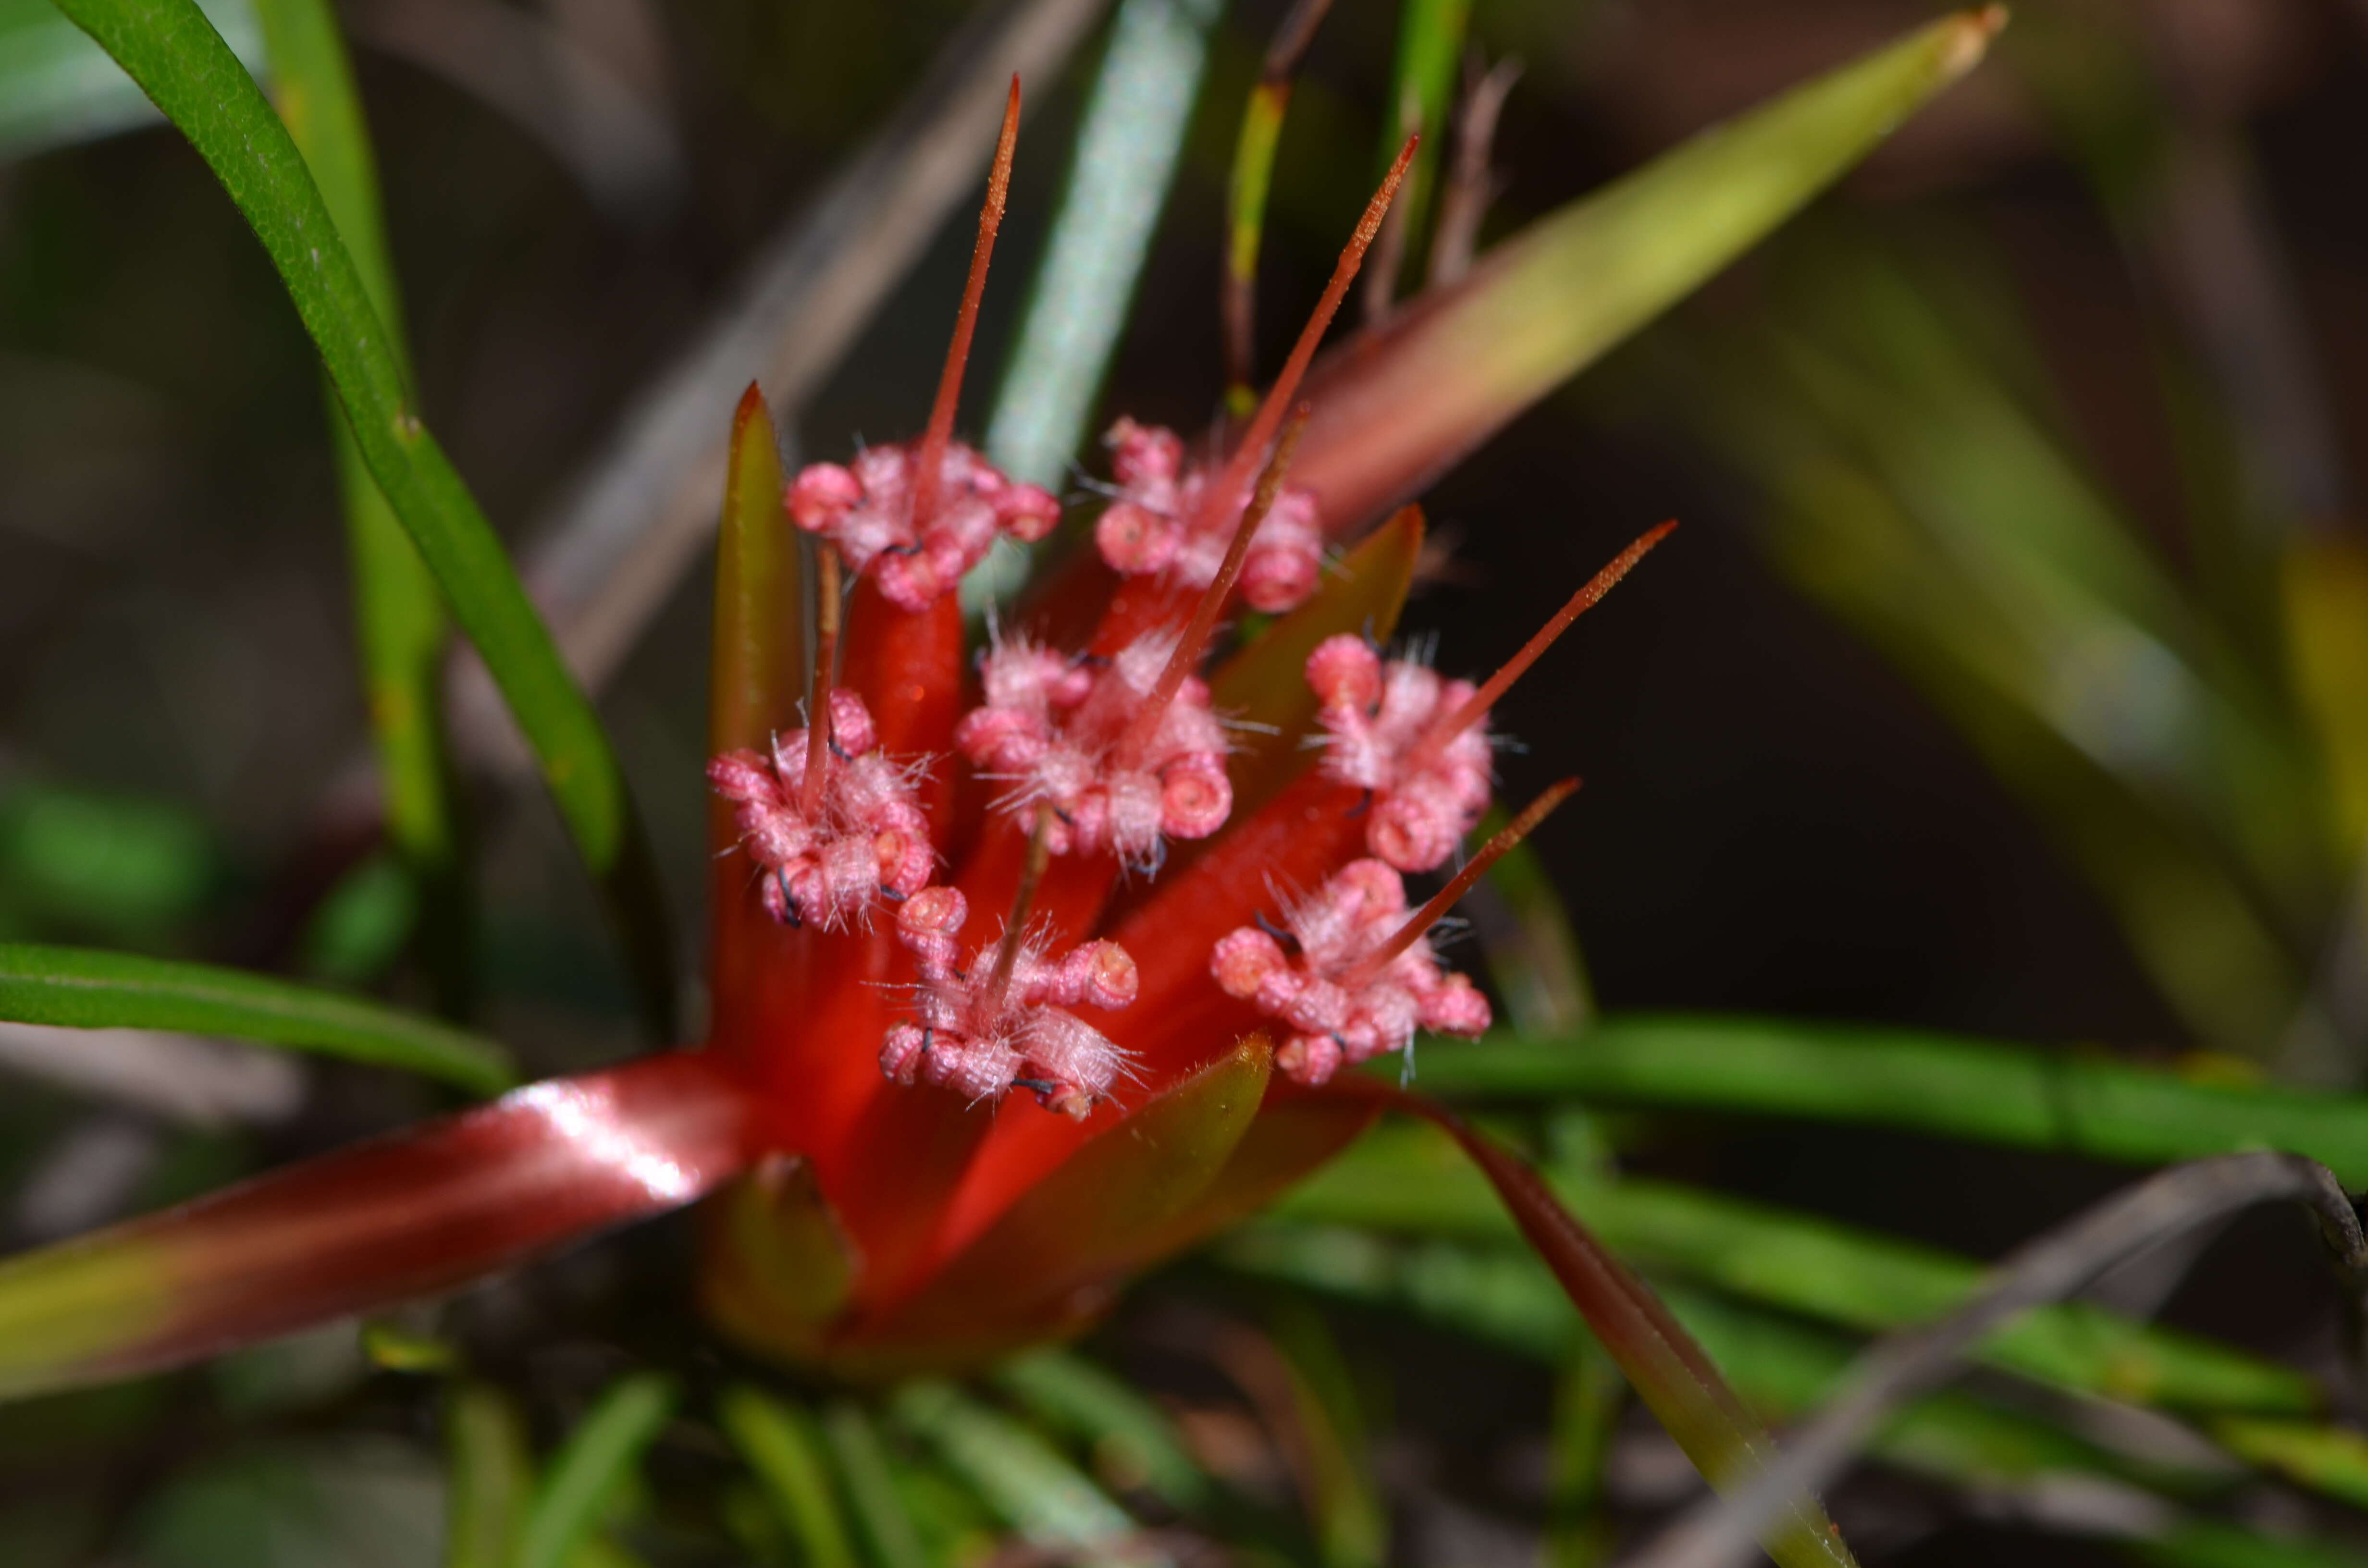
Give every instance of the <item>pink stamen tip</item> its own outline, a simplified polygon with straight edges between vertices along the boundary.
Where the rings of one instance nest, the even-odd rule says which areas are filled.
[[[1226,600],[1244,566],[1252,541],[1276,501],[1309,413],[1307,405],[1301,404],[1282,434],[1232,536],[1226,554],[1213,580],[1204,588],[1150,696],[1119,738],[1114,756],[1122,763],[1131,762],[1159,730],[1170,704],[1201,660]]]
[[[1245,926],[1222,937],[1212,952],[1211,973],[1222,990],[1282,1023],[1290,1031],[1276,1052],[1277,1068],[1301,1085],[1321,1085],[1340,1067],[1410,1048],[1417,1029],[1471,1036],[1485,1031],[1491,1020],[1486,1001],[1463,976],[1441,968],[1418,926],[1413,940],[1368,970],[1361,960],[1394,940],[1406,901],[1397,870],[1375,859],[1353,861],[1284,915],[1292,950],[1267,930]]]
[[[1320,702],[1318,720],[1326,733],[1325,775],[1342,784],[1371,792],[1364,834],[1368,850],[1403,872],[1427,871],[1444,862],[1485,811],[1491,797],[1493,756],[1486,731],[1472,725],[1456,732],[1448,745],[1425,753],[1419,743],[1475,690],[1470,683],[1442,677],[1428,666],[1410,660],[1385,661],[1360,637],[1344,633],[1326,639],[1310,654],[1305,673]]]
[[[1250,495],[1238,497],[1234,507],[1216,510],[1207,529],[1193,531],[1212,474],[1206,467],[1184,465],[1182,442],[1173,432],[1121,418],[1106,437],[1120,494],[1097,522],[1095,541],[1106,564],[1124,575],[1165,574],[1175,583],[1204,589],[1216,581]],[[1314,494],[1286,484],[1274,498],[1243,560],[1238,585],[1244,601],[1258,611],[1278,614],[1296,608],[1313,594],[1319,579],[1325,542]]]
[[[896,922],[899,938],[914,955],[919,973],[916,1020],[898,1022],[884,1037],[881,1059],[883,1074],[900,1083],[925,1082],[951,1089],[973,1101],[998,1098],[1023,1079],[1031,1084],[1044,1107],[1081,1119],[1130,1074],[1129,1059],[1106,1037],[1067,1009],[1081,1006],[1112,1010],[1131,1005],[1140,989],[1133,959],[1116,943],[1099,940],[1081,944],[1056,960],[1046,958],[1039,941],[1007,936],[995,949],[977,951],[967,971],[956,967],[956,936],[967,913],[961,894],[950,888],[931,888],[907,901]]]
[[[1547,789],[1505,828],[1492,837],[1417,914],[1403,924],[1395,935],[1363,957],[1342,980],[1344,984],[1355,985],[1369,978],[1413,947],[1497,861],[1519,844],[1580,786],[1576,778],[1564,779]]]
[[[836,928],[867,920],[877,902],[903,898],[906,910],[926,889],[937,862],[926,818],[918,807],[909,772],[879,751],[871,718],[857,694],[840,687],[828,693],[825,710],[836,728],[836,746],[814,751],[807,730],[776,736],[769,757],[746,749],[712,758],[707,774],[716,792],[733,803],[741,845],[759,869],[761,903],[776,921]]]
[[[939,484],[939,461],[949,443],[993,248],[1005,210],[1016,144],[1021,104],[1019,77],[1013,74],[978,225],[977,236],[953,335],[919,451],[918,474],[914,494],[915,525],[924,528],[933,520]]]
[[[971,448],[956,441],[940,449],[938,496],[924,512],[916,494],[921,459],[914,443],[867,448],[850,467],[821,462],[803,470],[788,492],[786,506],[796,526],[831,540],[851,571],[869,571],[882,597],[905,610],[920,611],[958,585],[962,574],[983,559],[999,535],[1030,544],[1046,537],[1059,520],[1059,502],[1042,488],[1009,480]]]
[[[1165,838],[1199,838],[1217,831],[1231,812],[1232,795],[1224,767],[1225,737],[1212,710],[1207,686],[1194,677],[1182,682],[1145,740],[1130,750],[1119,744],[1149,700],[1173,644],[1155,632],[1127,646],[1099,668],[1067,659],[1024,639],[996,640],[982,665],[984,702],[962,718],[954,733],[957,750],[985,773],[1008,786],[1001,806],[1009,812],[1051,811],[1043,827],[1049,854],[1110,853],[1133,868],[1156,866]]]

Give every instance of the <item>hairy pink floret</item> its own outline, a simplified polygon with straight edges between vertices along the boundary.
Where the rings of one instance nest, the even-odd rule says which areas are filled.
[[[1030,543],[1044,538],[1059,520],[1058,501],[1042,487],[1009,480],[968,446],[949,442],[942,461],[940,488],[932,517],[913,518],[913,469],[919,443],[868,448],[848,466],[822,461],[803,468],[789,487],[784,506],[798,528],[830,538],[856,573],[871,568],[881,593],[903,609],[919,611],[957,585],[963,574],[982,559],[999,534]]]
[[[775,735],[768,756],[749,749],[727,753],[712,759],[707,772],[713,790],[735,805],[734,820],[743,846],[764,873],[763,905],[777,921],[837,927],[865,919],[877,899],[905,899],[927,886],[936,864],[927,821],[916,802],[910,771],[879,752],[871,717],[858,693],[837,687],[828,694],[831,727],[819,800],[811,814],[803,807],[809,733],[803,729]]]
[[[1099,665],[1070,660],[1023,639],[996,640],[982,665],[983,704],[963,718],[955,733],[956,747],[982,770],[1012,784],[1000,803],[1008,811],[1032,813],[1041,803],[1054,810],[1047,841],[1055,854],[1111,852],[1131,867],[1156,866],[1165,837],[1199,838],[1217,831],[1231,811],[1232,796],[1224,764],[1226,743],[1203,681],[1187,677],[1146,739],[1130,746],[1121,744],[1155,687],[1175,645],[1172,635],[1149,633]]]
[[[1119,494],[1097,522],[1096,542],[1107,564],[1125,575],[1169,574],[1179,583],[1201,589],[1214,581],[1251,495],[1248,489],[1206,523],[1195,527],[1210,475],[1208,469],[1185,466],[1182,441],[1171,431],[1121,418],[1107,436]],[[1245,601],[1255,609],[1272,613],[1297,608],[1317,586],[1324,542],[1312,492],[1285,485],[1262,521],[1245,557],[1239,585]]]
[[[1357,973],[1366,959],[1387,943],[1406,917],[1406,898],[1398,872],[1378,860],[1361,859],[1346,866],[1310,898],[1285,910],[1286,942],[1257,926],[1238,927],[1215,944],[1210,971],[1222,989],[1285,1024],[1292,1031],[1277,1051],[1277,1067],[1301,1085],[1321,1085],[1338,1069],[1386,1052],[1409,1051],[1417,1028],[1471,1037],[1485,1032],[1490,1022],[1489,1004],[1463,975],[1441,967],[1427,938],[1419,938],[1367,977]]]
[[[1343,634],[1326,639],[1307,659],[1306,676],[1320,703],[1319,720],[1327,735],[1323,768],[1328,777],[1373,792],[1365,834],[1369,851],[1403,872],[1430,871],[1445,861],[1486,810],[1491,798],[1492,757],[1483,718],[1450,738],[1433,738],[1432,732],[1467,701],[1477,688],[1466,681],[1443,678],[1428,666],[1411,660],[1384,661],[1359,636]]]
[[[999,991],[995,978],[996,944],[975,953],[967,971],[957,967],[958,936],[968,911],[962,892],[940,885],[916,893],[899,912],[897,932],[918,967],[917,1019],[894,1024],[882,1042],[882,1073],[902,1085],[921,1081],[952,1089],[973,1101],[998,1097],[1015,1085],[1032,1090],[1045,1108],[1082,1119],[1129,1073],[1126,1056],[1116,1045],[1068,1009],[1083,1005],[1108,1010],[1130,1006],[1139,989],[1136,966],[1123,948],[1104,939],[1083,943],[1054,961],[1038,941],[1022,941]]]

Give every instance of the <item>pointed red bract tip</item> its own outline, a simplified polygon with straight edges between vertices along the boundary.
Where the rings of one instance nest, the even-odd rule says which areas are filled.
[[[1644,557],[1679,525],[1671,518],[1647,530],[1578,589],[1522,648],[1452,714],[1423,737],[1413,755],[1417,759],[1432,755],[1480,720],[1580,615],[1601,600]]]
[[[940,483],[939,470],[951,430],[991,256],[1007,201],[1021,104],[1019,78],[1015,72],[1011,81],[967,280],[928,426],[918,451],[913,485],[913,526],[922,528],[934,513]]]
[[[1216,483],[1205,491],[1201,504],[1202,515],[1194,521],[1194,530],[1213,527],[1223,508],[1234,504],[1264,458],[1323,335],[1337,312],[1390,208],[1418,143],[1419,136],[1409,136],[1377,191],[1370,200],[1323,293],[1288,358]]]
[[[1341,979],[1342,985],[1352,988],[1372,978],[1425,935],[1497,860],[1512,849],[1579,788],[1580,780],[1571,777],[1550,787],[1497,834],[1385,942],[1367,954]]]

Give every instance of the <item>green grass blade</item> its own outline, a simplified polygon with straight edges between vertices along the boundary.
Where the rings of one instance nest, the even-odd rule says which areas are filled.
[[[1004,1363],[990,1374],[994,1382],[1042,1423],[1085,1442],[1105,1479],[1129,1489],[1144,1489],[1186,1517],[1206,1513],[1214,1499],[1214,1483],[1193,1458],[1165,1412],[1129,1384],[1071,1351],[1044,1347]]]
[[[1323,1316],[1295,1302],[1277,1316],[1272,1341],[1288,1381],[1292,1411],[1306,1471],[1300,1479],[1310,1494],[1305,1500],[1326,1568],[1371,1568],[1386,1561],[1389,1542],[1388,1517],[1372,1469],[1371,1450],[1351,1371]]]
[[[2059,1151],[2133,1164],[2159,1164],[2263,1147],[2304,1154],[2328,1165],[2350,1190],[2368,1187],[2368,1098],[2254,1085],[2200,1081],[2106,1057],[1894,1028],[1747,1017],[1624,1014],[1576,1035],[1494,1036],[1474,1044],[1433,1050],[1421,1058],[1422,1086],[1443,1098],[1580,1098],[1780,1115],[1899,1129],[1970,1141]]]
[[[534,1485],[533,1465],[521,1419],[510,1401],[495,1389],[483,1383],[465,1381],[454,1383],[446,1399],[447,1502],[444,1568],[513,1568],[528,1502]]]
[[[1065,1553],[1099,1553],[1126,1540],[1136,1528],[1128,1515],[1033,1432],[970,1399],[947,1383],[930,1381],[907,1385],[890,1401],[890,1415],[901,1426],[925,1442],[1030,1544]]]
[[[746,1385],[725,1391],[717,1409],[723,1426],[757,1477],[782,1528],[797,1546],[803,1568],[855,1568],[857,1561],[848,1531],[834,1495],[826,1449],[811,1415],[804,1411]]]
[[[577,1549],[593,1536],[605,1511],[633,1477],[639,1461],[672,1415],[677,1395],[669,1380],[655,1374],[639,1372],[615,1381],[571,1433],[554,1457],[526,1519],[516,1568],[566,1568]]]
[[[285,1046],[432,1076],[480,1094],[496,1094],[516,1082],[508,1054],[495,1043],[442,1023],[346,994],[218,967],[91,949],[0,943],[0,1019],[79,1028],[142,1028],[224,1036]]]
[[[1544,1556],[1548,1568],[1599,1568],[1611,1561],[1614,1544],[1611,1524],[1602,1506],[1604,1472],[1620,1417],[1625,1407],[1626,1384],[1617,1365],[1590,1335],[1576,1337],[1557,1373],[1550,1441],[1550,1475]]]
[[[1386,117],[1377,154],[1376,179],[1386,171],[1408,134],[1419,132],[1423,140],[1405,177],[1396,203],[1403,239],[1397,260],[1428,253],[1424,236],[1431,215],[1431,194],[1441,151],[1449,143],[1448,120],[1461,66],[1473,0],[1404,0]],[[1378,276],[1372,288],[1387,298],[1395,295],[1396,276],[1382,280]]]
[[[846,1483],[849,1507],[873,1568],[930,1568],[916,1526],[899,1492],[884,1444],[871,1416],[856,1403],[842,1400],[828,1407],[823,1417],[823,1433]]]
[[[534,754],[568,830],[620,921],[654,1027],[670,1027],[672,955],[659,888],[645,836],[598,717],[566,669],[492,528],[414,408],[400,360],[333,219],[284,126],[192,0],[65,0],[60,8],[98,40],[183,132],[216,174],[265,246],[327,367],[367,466],[436,576],[460,624],[481,653]]]
[[[1757,1302],[1860,1331],[1879,1332],[1938,1316],[1978,1290],[1985,1269],[1974,1260],[1814,1217],[1668,1183],[1633,1178],[1611,1183],[1565,1169],[1551,1172],[1554,1187],[1610,1247],[1642,1267],[1687,1276]],[[1992,1365],[2092,1394],[2176,1408],[2290,1415],[2311,1412],[2322,1402],[2314,1381],[2302,1373],[2215,1344],[2075,1303],[2027,1313],[1984,1344],[1980,1358]],[[1474,1239],[1509,1238],[1516,1233],[1486,1184],[1464,1168],[1452,1145],[1426,1128],[1385,1123],[1281,1201],[1274,1212],[1299,1221]]]
[[[155,110],[135,84],[49,0],[0,0],[0,158],[22,157],[100,138],[158,121]],[[200,0],[210,20],[249,70],[261,71],[264,40],[248,0]]]
[[[383,783],[387,835],[420,888],[426,922],[423,951],[445,1011],[461,1013],[469,1000],[471,958],[457,802],[441,726],[441,660],[447,624],[438,585],[369,471],[332,386],[329,402],[347,531],[349,568],[368,714]],[[327,0],[256,0],[272,68],[273,99],[310,171],[387,334],[390,350],[407,374],[400,303],[383,230],[375,163],[345,48]]]

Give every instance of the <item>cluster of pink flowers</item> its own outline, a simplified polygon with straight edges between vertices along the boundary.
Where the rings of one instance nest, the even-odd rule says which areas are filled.
[[[1015,1085],[1032,1089],[1046,1108],[1082,1119],[1127,1072],[1125,1054],[1104,1035],[1066,1009],[1081,1005],[1116,1010],[1135,1000],[1138,976],[1133,960],[1119,944],[1102,939],[1080,943],[1057,961],[1048,960],[1039,943],[1022,940],[1007,955],[994,943],[974,953],[968,969],[960,967],[957,937],[967,917],[967,903],[960,891],[938,885],[908,898],[898,914],[897,935],[916,961],[918,1021],[895,1023],[887,1033],[881,1058],[883,1074],[902,1085],[918,1080],[947,1087],[973,1100],[997,1097]]]
[[[1476,721],[1448,730],[1477,691],[1471,682],[1443,677],[1427,665],[1412,660],[1383,661],[1363,639],[1341,634],[1320,643],[1307,662],[1307,677],[1321,704],[1319,718],[1327,736],[1322,767],[1335,780],[1373,792],[1365,837],[1371,852],[1402,872],[1429,871],[1443,863],[1486,811],[1491,797],[1492,755],[1485,727]]]
[[[774,736],[769,758],[751,750],[732,751],[712,759],[707,771],[713,789],[735,806],[735,825],[743,846],[764,875],[764,908],[778,921],[834,928],[864,920],[879,898],[906,899],[928,884],[937,865],[927,819],[916,803],[911,773],[878,749],[871,717],[860,694],[836,687],[827,694],[822,781],[808,790],[809,733],[803,729]]]
[[[918,611],[958,585],[963,574],[981,561],[1000,534],[1029,544],[1042,540],[1059,521],[1059,502],[1040,486],[1011,481],[965,444],[948,442],[944,448],[936,505],[920,527],[914,520],[917,443],[866,448],[849,467],[823,461],[803,468],[789,488],[786,509],[798,528],[831,539],[852,571],[860,573],[878,563],[872,577],[883,597],[905,610]]]
[[[1286,906],[1284,940],[1258,926],[1237,927],[1216,944],[1210,971],[1221,988],[1297,1031],[1278,1049],[1275,1065],[1297,1083],[1321,1085],[1343,1064],[1353,1065],[1380,1054],[1409,1050],[1417,1028],[1469,1037],[1485,1032],[1492,1018],[1487,1002],[1463,974],[1442,969],[1425,937],[1417,935],[1393,957],[1387,953],[1408,919],[1405,890],[1398,871],[1376,859],[1350,861],[1310,898]]]
[[[954,887],[930,884],[938,863],[912,783],[923,758],[900,766],[877,751],[871,716],[852,691],[830,691],[821,749],[803,730],[775,738],[771,757],[735,751],[710,765],[714,787],[735,804],[741,842],[766,877],[764,904],[776,919],[836,926],[864,918],[881,898],[897,903],[896,935],[916,963],[915,1017],[888,1028],[880,1064],[898,1083],[928,1082],[980,1100],[1024,1086],[1048,1108],[1082,1118],[1128,1074],[1127,1052],[1070,1008],[1124,1008],[1137,993],[1135,961],[1113,941],[1086,941],[1053,958],[1046,932],[1013,927],[962,961],[968,900]],[[1374,1055],[1408,1049],[1417,1028],[1471,1036],[1488,1026],[1487,1003],[1464,977],[1442,969],[1408,907],[1400,872],[1438,869],[1474,824],[1490,799],[1491,754],[1474,687],[1410,660],[1386,661],[1360,637],[1335,636],[1315,649],[1305,673],[1320,704],[1326,779],[1367,792],[1366,858],[1353,861],[1284,912],[1286,929],[1245,926],[1216,942],[1209,970],[1222,989],[1295,1030],[1276,1055],[1281,1072],[1308,1085]],[[980,665],[981,699],[954,727],[953,746],[982,776],[1006,785],[999,805],[1054,855],[1096,856],[1156,874],[1168,838],[1201,839],[1223,827],[1234,805],[1223,726],[1177,631],[1145,631],[1108,657],[1070,656],[1023,637],[996,637]],[[1057,521],[1057,504],[1041,488],[1011,482],[968,448],[948,443],[934,500],[914,483],[919,445],[869,449],[850,466],[810,464],[787,489],[785,508],[902,611],[925,610],[1003,535],[1033,541]],[[1110,565],[1201,587],[1201,636],[1231,590],[1259,610],[1292,608],[1315,588],[1322,546],[1310,497],[1283,487],[1242,550],[1238,584],[1223,580],[1223,561],[1243,525],[1249,495],[1201,516],[1208,472],[1187,468],[1175,434],[1121,419],[1110,435],[1119,497],[1100,517],[1097,537]],[[825,773],[808,790],[809,755]]]
[[[1105,563],[1126,576],[1167,574],[1178,583],[1201,589],[1213,582],[1251,496],[1247,490],[1204,517],[1203,503],[1211,471],[1183,464],[1183,442],[1175,432],[1121,417],[1107,437],[1119,496],[1096,523],[1096,542]],[[1286,485],[1275,498],[1248,548],[1238,584],[1243,598],[1253,609],[1272,613],[1294,608],[1313,594],[1320,574],[1324,541],[1312,493]]]
[[[1187,676],[1144,733],[1133,735],[1176,648],[1174,637],[1149,633],[1102,662],[1073,660],[1023,639],[997,640],[982,664],[983,704],[962,719],[955,744],[973,764],[1011,785],[1002,804],[1015,812],[1052,807],[1047,842],[1055,854],[1109,852],[1132,868],[1156,868],[1166,836],[1200,839],[1224,825],[1233,798],[1224,764],[1226,744],[1204,682]]]

